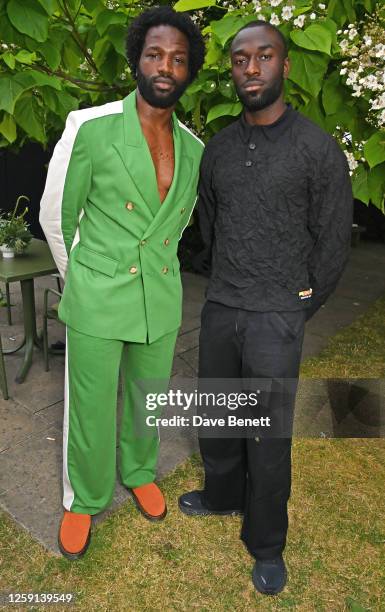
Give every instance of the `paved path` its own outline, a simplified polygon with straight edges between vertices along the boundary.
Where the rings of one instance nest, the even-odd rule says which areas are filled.
[[[64,358],[59,356],[50,357],[51,372],[44,372],[42,355],[35,350],[34,362],[24,384],[16,385],[13,381],[22,357],[17,354],[5,357],[11,397],[8,401],[0,400],[0,507],[9,513],[49,550],[57,554],[56,535],[61,512],[61,436],[63,405],[63,386]],[[373,243],[362,243],[352,251],[350,262],[335,294],[307,325],[303,354],[303,358],[315,355],[327,344],[329,337],[354,321],[376,299],[385,293],[385,245]],[[343,411],[353,402],[359,414],[370,412],[372,419],[366,435],[378,435],[379,415],[384,406],[385,386],[382,381],[363,382],[352,387],[343,383],[321,382],[317,384],[300,383],[296,407],[296,432],[314,436],[338,434],[341,418],[330,408],[337,406]],[[206,279],[186,272],[183,276],[184,292],[184,312],[183,325],[178,339],[171,384],[176,387],[185,380],[196,377],[198,354],[199,317],[204,298]],[[189,430],[163,430],[159,466],[159,479],[197,450],[196,436]],[[15,345],[22,336],[22,318],[19,289],[16,284],[11,286],[12,294],[14,326],[7,327],[5,309],[0,309],[0,329],[5,349]],[[43,289],[48,286],[56,287],[55,279],[48,277],[39,280],[36,284],[37,317],[41,317]],[[50,321],[50,343],[64,338],[64,326]],[[117,482],[116,492],[112,508],[117,507],[129,497],[127,491]],[[309,414],[309,406],[314,410]]]

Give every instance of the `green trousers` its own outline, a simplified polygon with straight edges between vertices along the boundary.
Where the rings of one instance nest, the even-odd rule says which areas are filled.
[[[167,386],[171,371],[175,345],[178,329],[150,344],[132,343],[89,336],[67,327],[67,335],[63,443],[63,504],[66,509],[78,513],[95,514],[103,510],[111,503],[114,493],[116,474],[116,410],[119,372],[120,368],[123,391],[123,408],[119,441],[119,469],[122,483],[129,488],[135,487],[154,481],[159,447],[159,438],[157,429],[151,434],[139,435],[134,425],[138,403],[134,402],[137,392],[137,381],[151,379],[162,381]]]

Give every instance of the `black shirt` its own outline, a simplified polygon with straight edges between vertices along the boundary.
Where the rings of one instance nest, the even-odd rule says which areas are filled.
[[[243,116],[214,136],[206,147],[201,163],[198,210],[200,229],[212,267],[206,298],[230,306],[257,311],[289,311],[308,308],[308,318],[321,306],[334,289],[341,275],[349,254],[352,219],[352,197],[350,176],[346,159],[335,139],[289,106],[276,122],[267,126],[250,126]]]

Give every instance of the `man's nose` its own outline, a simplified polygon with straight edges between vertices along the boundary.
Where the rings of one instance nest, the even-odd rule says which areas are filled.
[[[245,74],[250,75],[260,74],[260,65],[259,61],[255,58],[250,58],[245,70]]]
[[[164,55],[158,65],[158,72],[162,74],[166,74],[168,75],[172,74],[173,68],[172,59],[170,56]]]

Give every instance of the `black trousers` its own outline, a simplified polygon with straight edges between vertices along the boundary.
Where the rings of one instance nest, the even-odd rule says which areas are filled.
[[[268,559],[279,555],[285,547],[288,524],[287,507],[291,486],[291,437],[267,437],[238,438],[200,438],[199,443],[205,471],[204,502],[209,509],[216,510],[241,509],[244,513],[241,537],[251,555],[259,559]],[[199,378],[290,379],[297,383],[304,331],[305,311],[285,312],[254,312],[225,306],[218,303],[207,301],[203,308],[200,338]],[[263,407],[264,413],[294,412],[295,390],[291,385],[291,392],[270,394],[268,405]]]

